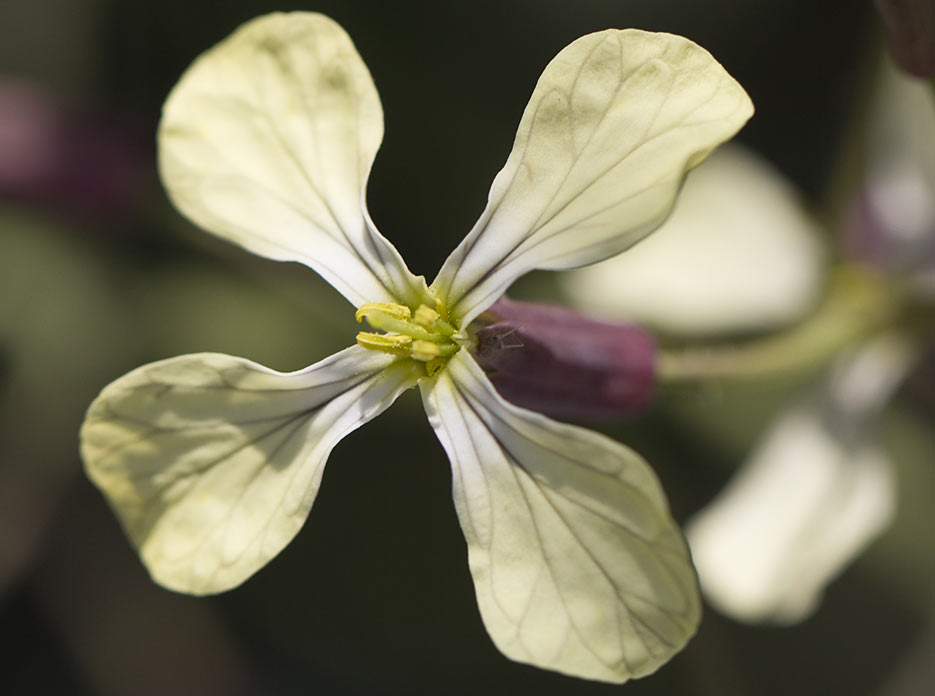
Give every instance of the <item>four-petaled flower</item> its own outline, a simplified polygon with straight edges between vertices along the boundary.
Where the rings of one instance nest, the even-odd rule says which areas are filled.
[[[686,171],[739,129],[753,111],[746,93],[707,52],[682,37],[631,30],[599,32],[574,41],[546,67],[524,112],[512,152],[493,184],[485,212],[430,285],[410,272],[395,249],[375,228],[366,209],[365,185],[382,137],[382,108],[370,75],[343,29],[321,14],[275,14],[252,21],[193,63],[167,100],[159,133],[160,172],[174,204],[197,224],[262,256],[307,264],[329,281],[378,332],[361,332],[355,345],[301,371],[282,374],[243,359],[217,354],[180,356],[142,367],[108,385],[91,406],[80,436],[87,473],[107,496],[155,581],[171,589],[196,594],[218,593],[240,584],[277,554],[298,531],[310,511],[329,452],[343,436],[382,412],[404,391],[418,385],[428,418],[451,461],[454,501],[468,546],[469,562],[484,623],[495,643],[509,658],[582,677],[617,682],[652,672],[681,648],[696,629],[700,613],[696,578],[686,547],[653,471],[636,453],[599,434],[511,405],[499,396],[474,360],[471,323],[521,275],[533,269],[568,269],[624,251],[656,227],[667,216]]]

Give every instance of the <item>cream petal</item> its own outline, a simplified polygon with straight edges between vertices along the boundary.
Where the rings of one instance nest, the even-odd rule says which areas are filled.
[[[721,494],[688,524],[687,534],[705,595],[720,611],[744,622],[795,623],[808,617],[819,605],[824,588],[887,526],[894,510],[896,494],[891,462],[870,438],[874,421],[915,360],[916,348],[899,337],[883,336],[841,360],[817,394],[779,415],[747,462]]]
[[[194,594],[218,593],[240,584],[272,558],[294,537],[310,512],[330,450],[347,434],[385,410],[402,391],[416,384],[411,362],[353,346],[303,370],[285,375],[237,357],[211,353],[182,356],[143,366],[108,385],[90,407],[81,431],[81,451],[89,477],[104,492],[155,581],[171,589]]]
[[[683,537],[671,517],[663,492],[652,470],[635,452],[597,433],[555,421],[503,401],[468,352],[460,351],[434,379],[421,382],[423,400],[430,422],[452,461],[454,502],[468,546],[469,561],[483,622],[497,647],[511,659],[580,677],[618,683],[653,672],[686,644],[700,620],[700,602],[695,574]]]
[[[510,157],[492,185],[487,206],[474,228],[444,264],[434,285],[447,300],[452,317],[464,323],[488,306],[517,278],[531,269],[568,269],[601,260],[630,247],[662,222],[670,210],[685,172],[737,131],[753,113],[747,94],[705,50],[679,36],[628,29],[603,31],[580,38],[561,51],[545,69],[524,112]]]
[[[691,521],[686,530],[706,598],[720,611],[742,622],[791,624],[807,618],[819,605],[825,586],[845,568],[888,523],[894,507],[895,491],[889,458],[872,446],[848,447],[824,428],[819,413],[806,409],[789,412],[775,423],[759,449],[722,494]]]
[[[776,327],[798,320],[814,308],[825,282],[825,256],[817,223],[808,216],[798,195],[777,170],[748,150],[729,144],[720,149],[689,174],[671,216],[648,238],[626,253],[588,267],[562,274],[558,280],[573,304],[597,318],[630,320],[677,335],[709,335],[724,332],[762,330]]]
[[[370,74],[346,33],[333,21],[319,14],[299,13],[265,15],[246,24],[197,59],[174,88],[165,105],[158,136],[160,175],[176,207],[200,226],[261,256],[306,264],[318,272],[356,306],[377,301],[417,304],[424,298],[424,279],[411,275],[396,249],[370,224],[364,203],[366,181],[384,132],[382,108]]]

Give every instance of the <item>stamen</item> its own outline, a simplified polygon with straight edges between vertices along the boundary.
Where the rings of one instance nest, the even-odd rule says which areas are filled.
[[[412,342],[412,347],[411,357],[419,361],[427,362],[439,356],[439,347],[437,343],[423,340],[416,340]]]
[[[363,347],[402,356],[410,357],[426,364],[426,371],[429,376],[435,374],[461,347],[453,338],[455,330],[438,312],[425,305],[420,305],[413,314],[408,306],[390,303],[366,303],[357,310],[355,316],[359,323],[364,319],[374,328],[387,333],[361,332],[357,335],[357,343]],[[441,310],[443,305],[436,303]]]
[[[357,344],[365,348],[377,350],[384,352],[402,356],[409,356],[411,352],[411,344],[414,340],[410,336],[394,334],[382,334],[367,332],[359,332],[356,338]]]
[[[416,323],[424,327],[430,327],[439,317],[438,312],[423,304],[418,307],[413,318]]]
[[[381,303],[366,303],[359,308],[355,314],[355,317],[358,323],[371,314],[378,313],[402,320],[406,320],[410,318],[411,314],[410,308],[404,305],[392,303]]]
[[[364,317],[372,327],[383,331],[404,334],[415,339],[437,342],[445,340],[445,336],[441,333],[436,333],[409,320],[410,312],[409,308],[401,305],[392,305],[381,303],[369,303],[362,306],[355,315],[359,321]]]
[[[449,337],[453,335],[456,330],[450,324],[441,318],[438,312],[425,305],[420,305],[417,309],[413,321],[416,323],[442,335]]]
[[[459,349],[459,345],[453,342],[437,343],[415,340],[412,345],[412,357],[419,360],[427,362],[437,357],[442,358],[448,358],[455,354]]]

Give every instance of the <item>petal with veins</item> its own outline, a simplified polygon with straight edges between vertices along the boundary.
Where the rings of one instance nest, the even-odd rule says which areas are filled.
[[[356,306],[371,301],[418,303],[423,299],[424,280],[411,275],[395,248],[370,225],[363,202],[367,178],[383,135],[383,111],[369,72],[346,33],[331,19],[312,13],[271,14],[249,22],[194,62],[173,90],[166,103],[158,135],[161,177],[175,205],[198,225],[257,254],[279,260],[300,262],[312,267]]]
[[[524,112],[510,157],[492,185],[487,207],[470,233],[446,261],[434,285],[447,300],[452,317],[464,323],[488,306],[518,277],[535,268],[555,270],[577,267],[607,258],[634,244],[662,222],[672,206],[685,172],[737,131],[752,114],[752,104],[743,89],[704,49],[679,36],[628,29],[603,31],[580,38],[561,51],[545,69]]]
[[[683,538],[671,517],[661,487],[650,468],[635,452],[599,434],[558,422],[502,401],[469,353],[462,350],[435,379],[421,383],[424,403],[431,423],[452,462],[454,499],[467,544],[479,607],[487,630],[500,650],[512,659],[573,675],[617,683],[653,672],[682,648],[695,630],[700,617],[700,603],[695,574]]]
[[[108,498],[154,579],[170,589],[197,594],[220,592],[240,584],[277,554],[297,533],[311,509],[329,452],[343,437],[387,408],[401,392],[415,384],[412,362],[353,346],[303,370],[285,375],[240,358],[210,353],[177,357],[138,368],[107,386],[92,404],[81,432],[81,451],[89,476]]]

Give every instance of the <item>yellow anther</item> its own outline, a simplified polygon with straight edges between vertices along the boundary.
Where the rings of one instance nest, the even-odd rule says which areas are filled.
[[[445,337],[450,337],[455,333],[455,329],[446,321],[442,319],[438,311],[432,309],[426,305],[420,305],[416,311],[412,321],[436,334]],[[443,305],[439,302],[435,302],[439,307],[443,309]]]
[[[453,338],[455,330],[438,312],[427,305],[421,305],[413,313],[407,306],[390,303],[366,303],[358,309],[355,316],[359,323],[365,318],[372,328],[384,333],[360,332],[357,336],[357,344],[363,347],[413,359],[425,363],[428,376],[435,374],[461,347]],[[436,301],[439,311],[445,307]]]
[[[413,341],[412,337],[404,335],[398,335],[380,334],[368,332],[359,332],[356,338],[357,344],[363,347],[397,355],[406,356],[410,355]]]
[[[418,307],[415,313],[414,322],[424,327],[431,327],[434,322],[439,318],[439,313],[423,304]]]
[[[380,314],[401,320],[408,320],[412,314],[408,306],[391,303],[378,303],[366,303],[359,308],[355,314],[356,321],[361,322],[369,314]]]
[[[439,345],[433,342],[424,340],[413,340],[411,348],[411,356],[419,361],[427,362],[439,356],[440,352]]]

